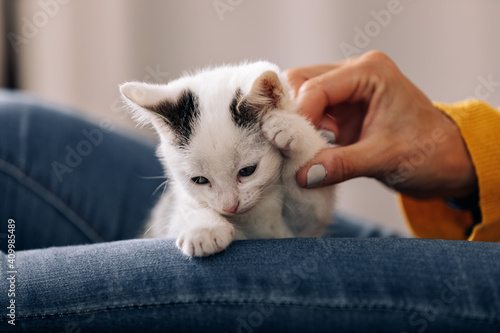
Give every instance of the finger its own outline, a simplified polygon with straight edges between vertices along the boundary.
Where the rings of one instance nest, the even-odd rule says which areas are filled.
[[[297,181],[300,187],[320,187],[339,183],[356,177],[367,176],[373,176],[378,170],[380,163],[374,148],[366,141],[343,147],[328,148],[321,151],[318,154],[312,161],[298,171],[297,176]]]
[[[363,56],[355,56],[348,58],[344,59],[331,64],[318,64],[307,66],[292,68],[285,70],[284,74],[292,89],[295,94],[298,92],[303,83],[310,79],[330,71],[344,66],[360,60]]]
[[[365,68],[358,66],[353,66],[352,62],[310,79],[303,83],[298,93],[297,98],[299,106],[299,112],[307,118],[314,124],[318,124],[322,117],[326,107],[335,105],[344,102],[354,102],[362,100],[369,100],[373,91],[374,80],[370,80],[368,73],[364,72]]]
[[[284,72],[287,77],[293,79],[303,77],[311,78],[319,75],[329,71],[336,68],[340,67],[355,60],[359,58],[359,56],[355,56],[355,57],[343,59],[334,63],[326,64],[316,64],[307,66],[292,68],[285,70]]]
[[[302,84],[308,80],[340,66],[342,63],[337,63],[333,64],[323,64],[307,66],[295,68],[288,69],[283,72],[288,81],[292,90],[293,95],[295,96],[299,90]]]
[[[339,128],[337,124],[329,115],[325,114],[320,120],[316,126],[320,129],[325,130],[327,130],[333,132],[335,136],[335,138],[339,139]],[[337,139],[336,142],[337,144]]]

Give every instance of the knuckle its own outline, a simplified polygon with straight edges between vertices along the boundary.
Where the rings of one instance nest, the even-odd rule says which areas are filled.
[[[352,163],[350,163],[350,160],[346,159],[341,159],[339,160],[340,172],[341,170],[340,174],[342,178],[342,180],[346,180],[354,178],[355,174],[354,167]]]
[[[302,72],[301,70],[297,68],[292,68],[294,69],[288,69],[283,72],[284,76],[286,79],[288,83],[290,88],[290,92],[293,98],[294,98],[298,95],[297,94],[301,87],[301,82]]]
[[[368,52],[361,56],[357,65],[361,68],[363,72],[367,77],[371,78],[370,82],[376,82],[380,83],[392,80],[396,77],[399,71],[397,66],[390,57],[380,51],[374,50]]]
[[[313,91],[317,91],[321,86],[321,77],[315,77],[308,80],[301,86],[300,91],[301,94],[308,93]]]
[[[364,65],[366,69],[373,73],[377,73],[381,71],[385,71],[391,68],[395,68],[395,65],[391,58],[384,53],[380,51],[374,50],[375,51],[370,51],[366,53],[361,57],[360,62]]]
[[[356,172],[355,167],[351,159],[346,156],[342,153],[334,156],[332,162],[332,173],[333,171],[332,179],[334,183],[336,183],[351,179],[356,176]]]
[[[298,68],[291,68],[293,69],[288,69],[283,72],[283,74],[290,86],[293,90],[297,90],[299,88],[304,76],[302,70]]]
[[[391,62],[391,60],[384,52],[377,50],[372,50],[367,52],[366,52],[363,57],[365,60],[377,62]]]
[[[291,69],[286,69],[283,73],[289,80],[295,78],[299,76],[301,72],[299,68],[289,68]]]

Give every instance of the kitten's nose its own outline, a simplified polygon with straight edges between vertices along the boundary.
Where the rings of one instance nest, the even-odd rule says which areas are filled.
[[[233,214],[236,213],[239,205],[239,200],[236,204],[230,207],[223,207],[222,209],[224,212]]]

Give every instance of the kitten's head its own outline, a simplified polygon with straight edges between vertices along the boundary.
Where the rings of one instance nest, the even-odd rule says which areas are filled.
[[[166,85],[155,85],[136,82],[124,83],[120,89],[138,122],[152,124],[158,133],[161,141],[158,151],[159,155],[168,171],[169,176],[200,205],[209,207],[224,215],[244,214],[253,208],[262,198],[263,192],[279,180],[283,156],[263,136],[260,130],[260,120],[263,115],[273,109],[285,109],[293,107],[285,80],[281,79],[278,68],[266,61],[252,64],[206,70],[193,75],[185,76]]]

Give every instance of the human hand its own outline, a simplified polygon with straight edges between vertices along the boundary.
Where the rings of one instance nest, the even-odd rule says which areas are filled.
[[[286,72],[292,91],[300,106],[300,112],[320,128],[335,132],[337,146],[323,150],[297,173],[298,185],[305,187],[324,186],[363,176],[372,177],[405,194],[419,198],[442,197],[461,197],[469,195],[477,188],[477,179],[472,162],[460,132],[455,123],[441,111],[435,108],[431,102],[398,68],[384,53],[373,51],[360,56],[329,65],[320,65],[291,69]],[[315,167],[308,173],[312,165],[321,165]]]

